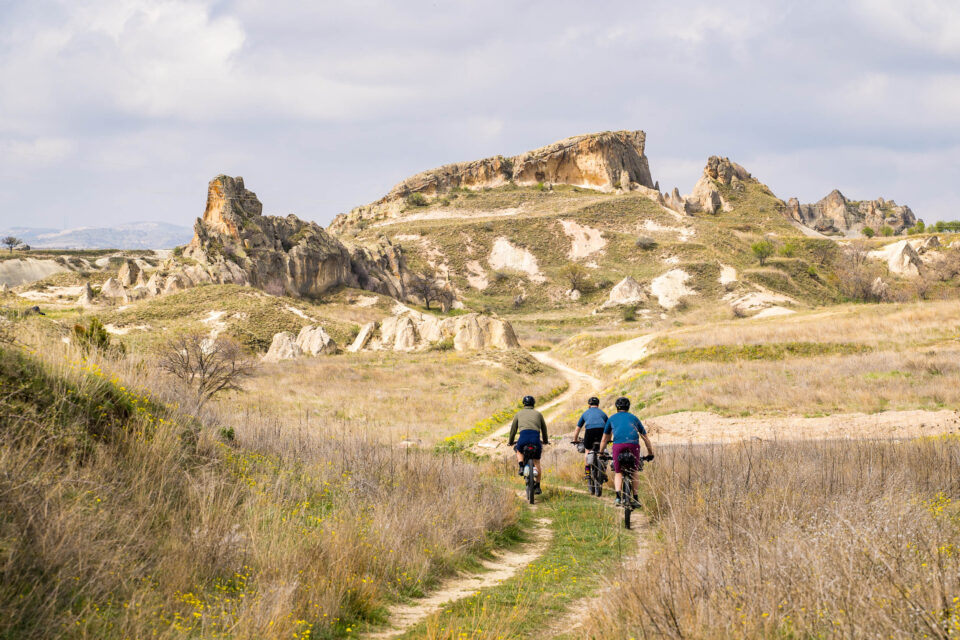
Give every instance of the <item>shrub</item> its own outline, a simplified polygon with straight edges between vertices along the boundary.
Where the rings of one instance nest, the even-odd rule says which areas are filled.
[[[788,241],[779,249],[779,253],[781,256],[790,258],[794,257],[797,251],[797,247],[796,243],[792,241]]]
[[[429,204],[427,199],[422,193],[418,192],[410,193],[406,198],[406,202],[408,206],[413,207],[423,207]]]
[[[869,227],[870,226],[866,226],[862,229],[862,233],[865,237],[870,238],[874,237],[876,233],[873,228]]]
[[[763,266],[768,258],[773,254],[774,248],[771,242],[766,240],[762,240],[752,244],[751,247],[753,254],[758,260],[761,266]]]
[[[535,187],[536,190],[541,192],[546,190],[545,182],[541,181],[540,180]]]
[[[622,309],[621,314],[623,321],[628,322],[632,322],[636,320],[636,307],[631,306],[627,306]]]
[[[237,343],[227,338],[221,337],[211,342],[204,334],[194,333],[181,336],[168,343],[159,361],[159,367],[195,390],[198,407],[219,393],[231,390],[241,390],[240,382],[254,373],[255,363],[247,357]]]
[[[102,323],[98,318],[94,317],[90,319],[88,326],[85,327],[81,324],[75,324],[73,328],[73,334],[79,346],[86,352],[93,350],[104,352],[108,352],[111,348],[111,337]],[[125,350],[121,343],[116,349],[122,353]]]
[[[657,243],[653,238],[642,236],[636,239],[636,248],[647,251],[652,250],[657,247]]]
[[[889,237],[894,235],[894,229],[887,225],[885,225],[880,228],[881,235],[885,237]]]
[[[582,291],[587,282],[588,275],[586,269],[578,263],[572,262],[562,267],[559,273],[560,277],[567,282],[570,290],[575,290]]]
[[[441,352],[450,351],[454,349],[454,341],[453,337],[446,337],[434,343],[430,347],[430,351],[434,351]]]

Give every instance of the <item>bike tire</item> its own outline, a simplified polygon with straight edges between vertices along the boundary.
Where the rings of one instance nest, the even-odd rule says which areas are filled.
[[[624,525],[627,530],[631,529],[631,517],[632,509],[628,506],[624,506]]]
[[[532,505],[535,504],[535,482],[532,464],[529,468],[529,472],[526,476],[526,489],[528,502]]]
[[[594,469],[591,475],[594,488],[593,495],[600,497],[602,496],[602,483],[600,479],[600,474],[599,469],[595,468]]]
[[[631,529],[631,521],[632,507],[630,501],[632,497],[632,485],[627,476],[624,476],[624,480],[622,486],[622,494],[624,502],[623,504],[624,516],[624,525],[627,530]]]

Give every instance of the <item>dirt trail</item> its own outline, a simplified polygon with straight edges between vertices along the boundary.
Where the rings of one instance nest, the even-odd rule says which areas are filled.
[[[409,604],[397,605],[389,609],[390,628],[363,636],[372,640],[399,636],[432,614],[442,610],[443,606],[471,595],[482,589],[494,587],[509,579],[540,556],[546,548],[552,536],[549,519],[537,519],[532,534],[532,540],[514,551],[504,551],[497,553],[495,559],[483,562],[484,572],[456,577],[443,584],[440,588],[426,597]]]
[[[548,413],[560,406],[574,396],[594,393],[602,388],[602,382],[597,378],[583,372],[578,371],[558,360],[545,351],[531,354],[539,361],[558,370],[567,379],[569,386],[566,391],[549,402],[537,408],[543,413]],[[470,450],[479,455],[489,454],[498,450],[507,452],[507,445],[505,436],[509,435],[510,421],[474,445]]]

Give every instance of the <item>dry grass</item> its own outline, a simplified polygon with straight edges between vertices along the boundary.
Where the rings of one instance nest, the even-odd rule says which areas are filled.
[[[186,396],[142,361],[131,358],[115,361],[84,354],[47,333],[19,336],[32,345],[33,356],[5,346],[0,354],[0,637],[61,638],[199,637],[272,638],[343,636],[358,622],[378,619],[387,600],[413,593],[490,543],[490,532],[505,530],[517,517],[513,495],[481,478],[476,467],[453,459],[385,447],[331,419],[301,426],[270,417],[239,417],[205,410],[200,419],[192,417],[193,407],[170,408],[170,402]]]
[[[960,490],[960,441],[954,438],[907,442],[826,442],[802,444],[771,443],[662,449],[645,474],[650,486],[646,506],[656,517],[659,533],[644,568],[612,587],[617,597],[592,611],[597,626],[592,637],[747,638],[881,637],[885,638],[956,637],[960,628],[960,507],[955,500]]]
[[[250,391],[230,401],[248,413],[263,410],[286,416],[290,420],[309,421],[331,417],[347,422],[355,429],[368,425],[379,440],[390,442],[409,440],[427,445],[461,431],[501,409],[511,405],[524,395],[542,396],[563,383],[563,378],[526,355],[512,352],[483,354],[448,352],[403,353],[389,352],[369,352],[333,357],[302,359],[273,366],[265,366],[249,386]]]

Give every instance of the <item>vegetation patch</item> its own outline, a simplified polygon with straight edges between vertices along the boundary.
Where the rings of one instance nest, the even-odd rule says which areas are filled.
[[[777,343],[742,345],[717,345],[676,350],[658,351],[650,357],[655,360],[668,360],[680,363],[694,363],[703,361],[722,362],[732,362],[742,360],[780,360],[796,357],[811,357],[831,355],[848,355],[866,353],[876,350],[872,346],[860,343],[781,342]]]

